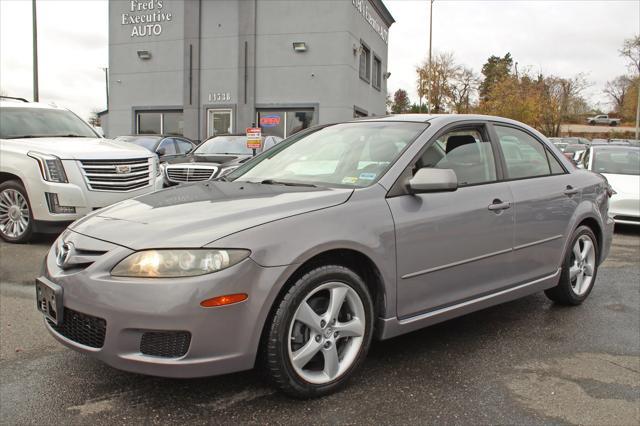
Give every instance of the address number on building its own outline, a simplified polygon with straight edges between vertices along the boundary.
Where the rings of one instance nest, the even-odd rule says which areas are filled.
[[[210,93],[209,96],[209,101],[212,102],[229,101],[231,100],[231,96],[230,92],[216,92],[214,93]]]

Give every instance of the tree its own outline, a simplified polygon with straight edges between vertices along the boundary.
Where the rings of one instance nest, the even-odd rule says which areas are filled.
[[[629,61],[629,67],[636,73],[640,76],[640,34],[633,37],[625,40],[624,39],[623,46],[619,51],[621,56],[626,57]]]
[[[99,114],[98,116],[99,109],[93,109],[89,118],[88,121],[89,124],[94,127],[100,127],[101,125],[101,120]]]
[[[430,97],[427,100],[431,107],[431,111],[435,113],[444,113],[450,108],[454,95],[463,97],[462,103],[464,103],[464,99],[466,92],[472,89],[464,89],[464,83],[460,79],[464,71],[463,67],[455,62],[454,54],[448,52],[444,52],[436,55],[432,61],[430,71],[428,60],[416,69],[418,88],[418,95],[421,97]],[[454,93],[455,88],[459,90],[458,92]],[[464,91],[461,95],[460,91]]]
[[[393,101],[391,97],[391,94],[387,92],[385,100],[386,113],[389,114],[390,114],[392,109],[393,103]]]
[[[513,59],[510,53],[506,53],[504,57],[501,57],[493,55],[489,57],[487,61],[483,66],[481,72],[485,77],[480,85],[479,92],[481,101],[487,101],[490,93],[492,90],[493,86],[510,75],[513,64]]]
[[[396,114],[400,114],[405,113],[410,109],[410,103],[408,95],[406,91],[402,89],[398,89],[394,94],[393,105],[392,103],[391,109],[392,113]]]
[[[617,77],[613,80],[607,82],[605,86],[604,92],[611,98],[614,104],[614,109],[616,113],[621,113],[624,105],[626,96],[630,88],[631,78],[625,75]]]
[[[455,113],[464,114],[471,112],[472,100],[477,90],[479,80],[471,68],[460,67],[453,77],[450,87],[450,106]]]

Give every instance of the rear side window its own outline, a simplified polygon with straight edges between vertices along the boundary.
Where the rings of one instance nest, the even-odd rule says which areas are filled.
[[[510,179],[519,179],[565,173],[564,170],[558,161],[544,146],[542,143],[524,131],[510,127],[495,125],[494,127],[499,139],[499,141],[504,157],[507,170],[507,177]]]

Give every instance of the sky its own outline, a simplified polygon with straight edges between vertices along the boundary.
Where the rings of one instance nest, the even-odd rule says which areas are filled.
[[[477,74],[489,56],[510,52],[520,69],[567,77],[583,72],[592,84],[584,93],[590,102],[606,109],[608,100],[602,92],[606,81],[626,72],[625,61],[617,53],[624,39],[640,33],[640,0],[568,1],[553,0],[541,1],[435,0],[433,7],[433,52],[452,52],[458,62],[472,68]],[[104,68],[108,66],[108,8],[106,0],[37,0],[40,100],[66,106],[87,119],[93,110],[103,110],[106,105]],[[428,0],[383,0],[397,22],[390,29],[388,71],[392,73],[388,81],[388,91],[392,93],[399,88],[407,90],[412,101],[417,103],[415,68],[428,57],[429,5]],[[31,0],[0,0],[0,93],[32,99],[32,67]]]

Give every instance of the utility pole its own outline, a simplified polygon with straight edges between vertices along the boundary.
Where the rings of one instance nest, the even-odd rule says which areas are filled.
[[[431,96],[432,76],[431,78],[432,70],[432,16],[433,6],[434,0],[430,0],[430,14],[429,37],[429,43],[428,74],[427,78],[428,78],[427,82],[428,86],[427,95],[427,111],[430,115],[431,111]]]
[[[638,90],[637,103],[636,112],[635,139],[636,141],[640,140],[640,87],[640,77],[638,80],[638,85],[637,92]]]
[[[33,50],[33,94],[34,102],[38,102],[39,100],[38,74],[38,62],[37,39],[37,21],[36,0],[32,0],[32,10]]]
[[[108,72],[108,68],[104,67],[101,69],[104,71],[105,77],[106,98],[106,108],[108,111],[109,105],[109,83]]]

